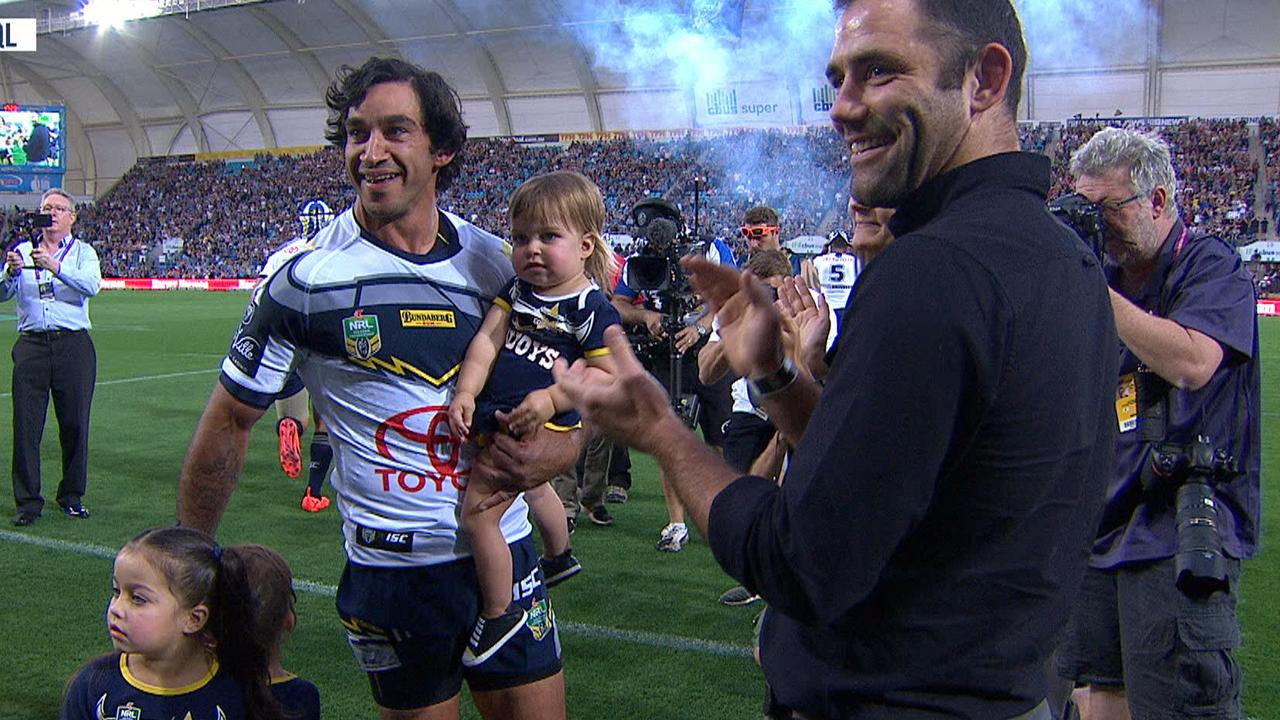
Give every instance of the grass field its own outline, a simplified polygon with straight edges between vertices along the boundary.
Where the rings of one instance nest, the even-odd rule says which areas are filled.
[[[248,297],[244,293],[111,293],[100,295],[91,305],[99,363],[93,418],[89,488],[85,500],[94,517],[84,522],[60,516],[51,496],[60,476],[55,422],[50,416],[43,449],[46,514],[32,528],[12,529],[6,512],[0,534],[0,602],[5,638],[0,663],[0,720],[57,718],[63,684],[85,659],[111,650],[104,622],[114,551],[141,529],[173,522],[176,480],[192,430],[216,379],[216,369]],[[666,517],[653,463],[636,456],[631,503],[612,507],[617,523],[607,529],[584,524],[573,539],[586,572],[552,592],[562,631],[570,718],[758,718],[763,682],[748,653],[754,608],[722,608],[714,600],[731,583],[717,568],[704,542],[697,537],[681,554],[659,554],[652,545]],[[355,670],[333,607],[333,590],[344,562],[334,508],[314,516],[297,508],[304,482],[286,478],[277,467],[273,423],[264,420],[255,431],[241,483],[219,532],[222,543],[264,542],[286,554],[299,581],[299,626],[286,647],[286,666],[319,685],[327,718],[362,718],[375,716],[365,679]],[[1246,710],[1252,718],[1280,718],[1280,663],[1273,654],[1280,642],[1276,618],[1280,596],[1280,567],[1270,542],[1261,556],[1246,566],[1240,611],[1246,644],[1239,655],[1246,674]],[[1263,319],[1264,404],[1264,541],[1277,533],[1277,440],[1267,433],[1280,411],[1280,321]],[[11,430],[8,362],[0,372],[0,460],[7,468]],[[14,333],[11,315],[0,318],[0,346],[9,347]],[[464,717],[477,717],[466,701]]]

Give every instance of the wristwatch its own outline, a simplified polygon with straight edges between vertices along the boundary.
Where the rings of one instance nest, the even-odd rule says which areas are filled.
[[[788,356],[777,370],[762,376],[747,379],[748,388],[756,397],[764,397],[777,392],[791,385],[797,379],[797,369],[792,361]]]

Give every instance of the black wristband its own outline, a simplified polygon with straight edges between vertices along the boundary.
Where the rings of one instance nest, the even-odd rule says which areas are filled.
[[[797,369],[792,361],[788,356],[777,370],[760,377],[746,379],[750,390],[758,397],[764,397],[777,392],[791,385],[797,379]]]

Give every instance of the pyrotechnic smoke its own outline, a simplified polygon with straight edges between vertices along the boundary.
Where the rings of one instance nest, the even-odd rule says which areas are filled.
[[[741,37],[734,37],[731,28],[716,28],[703,13],[692,12],[689,0],[658,0],[650,3],[631,0],[574,0],[579,4],[567,14],[585,20],[571,24],[568,28],[588,50],[596,66],[624,75],[630,88],[674,86],[693,91],[741,79],[795,80],[821,77],[833,35],[833,11],[829,0],[797,0],[747,9],[741,23]],[[693,5],[708,5],[698,0]]]
[[[1145,50],[1150,9],[1147,0],[1015,0],[1023,26],[1033,69],[1048,69],[1095,68],[1120,64],[1139,64],[1146,61]]]

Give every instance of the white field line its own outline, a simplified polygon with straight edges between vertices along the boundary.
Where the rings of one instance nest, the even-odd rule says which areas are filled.
[[[558,619],[557,623],[562,632],[592,638],[613,640],[671,650],[678,650],[725,657],[751,657],[751,651],[749,647],[707,640],[624,629],[563,620]],[[116,550],[98,545],[60,540],[0,529],[0,541],[28,545],[50,550],[110,559],[115,558]],[[296,591],[328,597],[335,597],[337,586],[295,578],[294,583]]]
[[[144,382],[174,378],[215,373],[220,372],[220,368],[216,367],[199,370],[170,373],[103,381],[99,381],[94,385],[97,387]],[[12,396],[11,392],[0,393],[0,398],[7,398]]]

